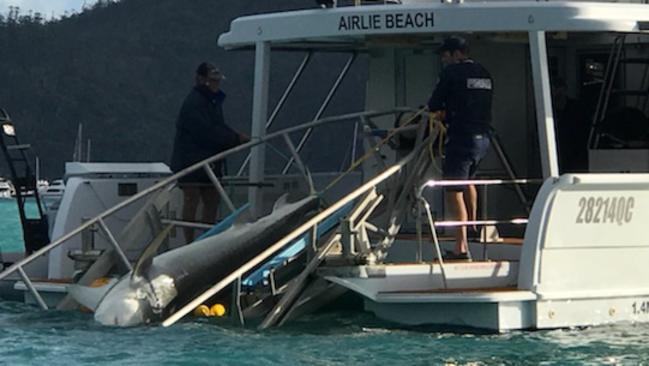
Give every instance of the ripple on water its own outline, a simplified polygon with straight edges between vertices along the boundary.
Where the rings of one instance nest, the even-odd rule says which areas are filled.
[[[554,365],[632,365],[649,362],[649,325],[633,324],[577,329],[525,332],[511,332],[503,334],[476,334],[451,332],[438,329],[402,329],[380,321],[367,313],[338,313],[310,316],[279,329],[261,332],[254,329],[218,324],[208,320],[188,321],[169,328],[156,326],[129,328],[111,328],[97,325],[90,314],[54,311],[45,312],[33,307],[16,303],[0,302],[0,363],[15,364],[78,365],[82,364],[119,365],[129,364],[148,365],[212,365],[216,364],[261,365],[426,365],[448,364],[469,365],[512,365],[531,364]]]

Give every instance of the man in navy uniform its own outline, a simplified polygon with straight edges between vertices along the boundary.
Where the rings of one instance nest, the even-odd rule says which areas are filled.
[[[457,36],[452,36],[445,39],[438,51],[444,66],[434,91],[428,102],[429,110],[440,116],[445,111],[445,120],[448,126],[448,137],[443,165],[443,179],[465,180],[474,178],[478,166],[488,151],[493,87],[493,81],[488,71],[482,66],[468,57],[468,48],[465,40]],[[476,219],[477,205],[477,192],[474,184],[448,188],[445,195],[453,220],[465,221]],[[456,243],[454,251],[445,255],[446,259],[468,259],[467,226],[457,228],[455,234]]]
[[[197,67],[194,87],[186,98],[181,108],[176,124],[176,132],[171,162],[171,169],[176,172],[216,154],[250,140],[247,136],[237,132],[225,124],[222,106],[226,94],[220,89],[221,81],[225,78],[218,68],[208,62],[203,62]],[[183,215],[183,220],[191,222],[195,221],[195,217],[199,201],[203,202],[202,222],[211,224],[215,222],[219,196],[213,184],[202,168],[179,179],[178,183],[184,194]],[[222,165],[219,161],[212,164],[211,168],[218,178],[222,175]],[[185,238],[188,243],[194,241],[194,230],[190,228],[184,228]]]

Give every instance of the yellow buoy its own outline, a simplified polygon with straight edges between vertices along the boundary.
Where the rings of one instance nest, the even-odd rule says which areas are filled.
[[[226,311],[226,309],[224,305],[217,303],[218,304],[214,304],[210,309],[211,315],[214,316],[221,317],[225,315]]]
[[[211,316],[211,313],[210,308],[209,308],[205,305],[199,305],[194,311],[194,315],[196,316],[203,317],[207,317]]]
[[[96,279],[91,283],[89,287],[94,288],[102,287],[110,282],[110,279],[106,277],[102,277],[97,279]]]

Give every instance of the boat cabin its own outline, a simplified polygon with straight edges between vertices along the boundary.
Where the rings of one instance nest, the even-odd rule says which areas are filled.
[[[416,183],[427,205],[402,222],[383,257],[375,252],[354,265],[326,264],[318,271],[324,279],[364,296],[366,309],[386,319],[408,324],[447,324],[500,330],[597,324],[622,320],[647,320],[638,307],[648,299],[645,265],[649,243],[641,237],[647,192],[649,155],[647,108],[649,6],[640,3],[582,2],[477,1],[443,2],[403,0],[396,4],[341,6],[250,16],[233,20],[230,31],[220,36],[218,45],[233,50],[254,50],[255,76],[252,128],[253,140],[268,134],[270,60],[286,52],[303,52],[306,57],[325,57],[329,52],[350,54],[339,76],[344,78],[351,62],[363,62],[367,71],[365,99],[366,112],[409,107],[414,115],[430,96],[442,66],[435,51],[447,35],[459,35],[468,40],[471,57],[487,68],[494,81],[492,148],[475,182],[443,182],[439,174],[439,157],[433,158],[427,179]],[[443,187],[471,183],[480,187],[480,219],[472,223],[445,222]],[[450,247],[443,230],[464,225],[484,226],[484,236],[471,244],[472,262],[442,261],[439,248]],[[363,165],[364,178],[369,179],[386,167],[400,160],[396,151]],[[262,148],[252,151],[250,182],[264,181],[266,155]],[[376,117],[366,130],[395,128],[395,116]],[[359,244],[360,240],[340,255],[360,254],[386,242]],[[252,187],[248,195],[253,206],[262,199],[263,189]],[[422,235],[422,220],[434,233]]]

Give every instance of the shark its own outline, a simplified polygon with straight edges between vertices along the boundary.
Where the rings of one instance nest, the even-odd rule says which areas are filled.
[[[131,271],[118,279],[114,279],[99,288],[93,288],[74,285],[69,290],[70,294],[80,304],[94,311],[94,319],[103,325],[125,327],[147,324],[162,320],[247,262],[289,233],[317,211],[320,203],[317,196],[312,195],[293,203],[286,203],[286,194],[276,202],[271,213],[253,222],[235,223],[228,229],[216,235],[204,238],[161,254],[157,254],[161,241],[151,243],[143,252]]]

